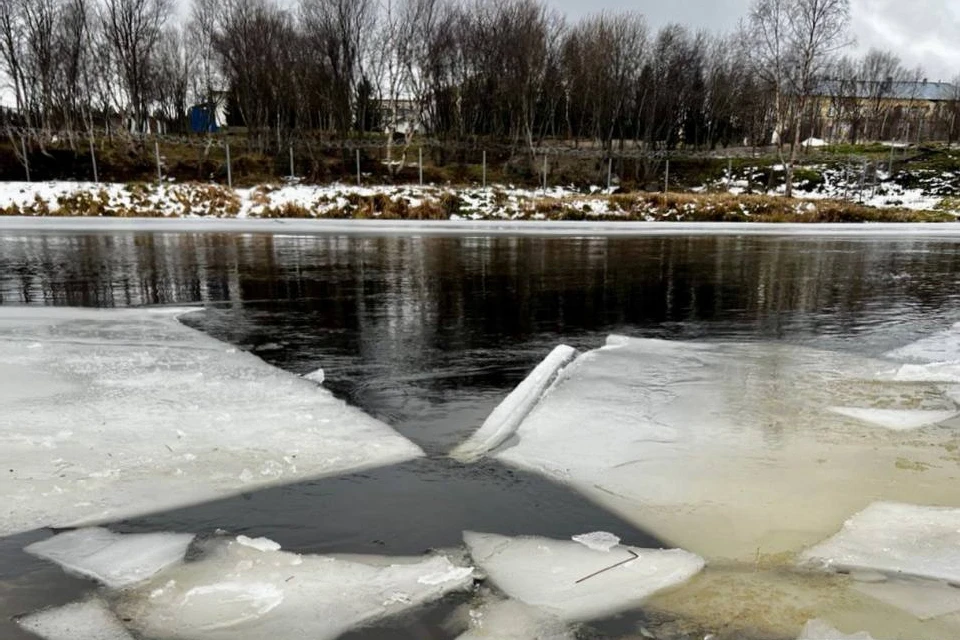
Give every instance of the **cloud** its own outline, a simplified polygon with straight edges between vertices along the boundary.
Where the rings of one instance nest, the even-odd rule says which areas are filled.
[[[897,54],[907,67],[921,66],[931,80],[937,79],[948,80],[960,74],[960,5],[954,0],[853,0],[853,29],[857,39],[857,48],[861,53],[873,48],[890,50]]]
[[[857,40],[856,53],[864,53],[872,48],[894,51],[908,68],[922,66],[929,79],[949,80],[960,74],[960,0],[851,0],[853,34]],[[667,2],[656,0],[594,0],[588,3],[581,0],[546,0],[547,4],[560,10],[572,19],[600,11],[634,10],[644,14],[653,29],[672,22],[685,24],[695,29],[708,29],[719,32],[729,32],[748,12],[752,0],[674,0]]]

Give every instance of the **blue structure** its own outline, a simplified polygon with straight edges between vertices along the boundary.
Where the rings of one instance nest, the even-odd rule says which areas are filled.
[[[220,128],[217,117],[217,107],[216,103],[209,102],[195,105],[190,107],[189,112],[190,128],[193,133],[214,133],[218,132]]]

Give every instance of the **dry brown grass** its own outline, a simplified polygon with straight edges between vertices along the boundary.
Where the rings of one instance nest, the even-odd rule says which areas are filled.
[[[505,193],[494,193],[491,212],[468,210],[463,198],[455,190],[421,194],[321,195],[309,204],[287,203],[271,205],[270,194],[276,187],[258,186],[250,195],[251,215],[267,218],[381,219],[396,220],[443,220],[458,215],[529,220],[683,221],[690,222],[805,222],[844,223],[867,222],[944,222],[958,219],[946,211],[916,211],[905,209],[880,209],[849,202],[833,200],[803,200],[764,195],[736,195],[725,193],[662,193],[640,192],[613,195],[569,196],[563,198],[530,196],[508,205]],[[241,211],[242,203],[236,192],[215,184],[187,183],[166,185],[161,198],[155,185],[133,183],[125,186],[122,198],[112,198],[106,189],[80,191],[59,197],[55,203],[45,202],[38,194],[30,204],[0,208],[0,215],[53,216],[126,216],[155,217],[164,215],[234,217]]]

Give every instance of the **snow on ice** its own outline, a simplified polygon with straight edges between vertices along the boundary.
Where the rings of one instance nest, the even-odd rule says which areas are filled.
[[[338,400],[316,384],[270,366],[263,361],[182,325],[175,317],[185,310],[97,310],[0,307],[0,387],[4,409],[0,416],[0,462],[5,476],[0,488],[0,536],[48,526],[63,527],[89,525],[202,502],[268,486],[400,462],[422,455],[421,450],[385,425]]]
[[[510,597],[537,608],[564,622],[580,621],[612,614],[637,606],[654,593],[680,585],[698,573],[705,566],[702,558],[682,550],[656,550],[622,546],[606,551],[597,551],[577,542],[534,537],[509,537],[487,533],[465,532],[464,539],[472,558],[496,586]]]

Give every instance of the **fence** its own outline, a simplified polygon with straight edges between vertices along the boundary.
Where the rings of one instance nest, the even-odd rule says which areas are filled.
[[[251,153],[248,141],[231,135],[134,137],[129,135],[80,132],[40,132],[35,130],[7,129],[10,145],[23,171],[18,178],[8,169],[1,177],[8,179],[63,179],[62,167],[58,167],[51,150],[68,153],[73,179],[149,180],[146,168],[148,158],[155,181],[181,179],[217,182],[233,187],[238,176],[242,182],[279,180],[325,182],[338,181],[362,184],[401,183],[415,184],[455,182],[481,184],[505,182],[548,189],[552,186],[628,187],[667,192],[704,185],[704,176],[722,176],[720,186],[730,187],[734,161],[741,167],[757,161],[755,149],[737,149],[728,158],[704,152],[682,152],[623,147],[612,152],[593,145],[552,144],[532,149],[417,139],[414,145],[388,144],[382,139],[340,141],[304,138],[288,141],[281,153]],[[841,158],[832,155],[830,162],[844,166],[846,175],[860,167],[862,175],[856,190],[860,199],[868,188],[875,191],[880,162],[853,155]],[[136,151],[124,157],[134,170],[117,172],[116,148],[125,146]],[[896,150],[892,147],[886,170],[893,171]],[[258,166],[250,169],[250,155],[257,157]],[[110,151],[110,158],[103,158],[104,150]],[[750,187],[765,188],[757,182]],[[196,151],[196,158],[186,157]]]

